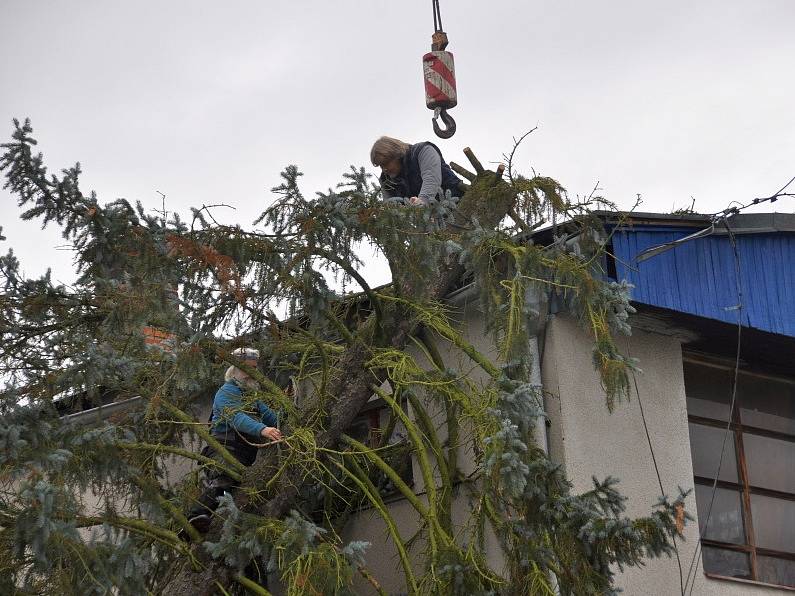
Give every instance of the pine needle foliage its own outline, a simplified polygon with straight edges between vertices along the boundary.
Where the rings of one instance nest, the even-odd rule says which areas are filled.
[[[342,541],[339,534],[357,511],[367,506],[382,517],[410,594],[602,594],[612,592],[615,570],[670,553],[680,532],[682,498],[662,498],[647,518],[628,519],[615,479],[596,480],[591,491],[575,495],[563,471],[538,448],[532,431],[543,412],[539,389],[529,383],[528,335],[553,300],[574,315],[594,339],[594,361],[610,409],[626,398],[634,362],[620,354],[614,336],[629,332],[628,287],[606,282],[600,268],[604,235],[589,211],[595,200],[572,201],[558,181],[544,176],[522,177],[510,167],[507,181],[470,158],[477,172],[462,198],[448,196],[423,209],[383,200],[365,169],[351,167],[338,186],[308,199],[300,189],[298,167],[286,167],[272,203],[250,228],[217,225],[209,208],[194,209],[189,220],[120,199],[106,204],[80,190],[80,164],[53,175],[46,170],[29,122],[15,122],[11,141],[3,145],[0,167],[25,219],[58,226],[73,249],[78,279],[69,287],[55,283],[49,274],[28,280],[12,250],[0,259],[0,369],[4,383],[0,400],[0,590],[20,594],[268,593],[264,576],[279,577],[289,594],[351,594],[357,584],[385,594],[366,564],[367,543]],[[194,412],[207,405],[226,365],[239,365],[261,383],[252,399],[263,399],[286,414],[286,440],[276,448],[263,449],[254,465],[247,469],[222,449],[223,461],[208,461],[185,444],[187,439],[213,440]],[[183,513],[195,489],[195,471],[176,484],[167,472],[174,457],[220,468],[242,482],[235,499],[226,497],[206,538],[189,527]],[[497,351],[493,360],[470,344],[443,298],[463,279],[475,285]],[[355,416],[374,394],[392,413],[383,433],[366,443],[346,434]],[[136,397],[143,407],[88,427],[63,412]],[[393,274],[390,285],[374,289],[361,274],[360,248],[367,242],[385,256]],[[418,534],[403,536],[385,501],[386,493],[403,497],[421,522]],[[252,371],[230,354],[239,344],[258,346],[267,364]],[[535,245],[529,235],[543,221],[569,222],[550,244]],[[490,568],[485,538],[489,529],[497,536],[506,569]],[[404,472],[409,455],[416,462],[426,495],[420,499]],[[453,499],[466,498],[471,504],[467,520],[452,519]],[[449,352],[466,355],[472,367],[455,370],[444,361]],[[476,472],[464,478],[459,465],[464,454],[475,462]]]

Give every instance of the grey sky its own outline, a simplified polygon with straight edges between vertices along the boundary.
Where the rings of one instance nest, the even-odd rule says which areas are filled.
[[[0,139],[9,139],[12,117],[30,117],[48,165],[54,172],[79,160],[84,167],[83,191],[96,190],[102,202],[121,197],[159,207],[158,189],[167,195],[168,208],[186,213],[188,206],[225,202],[237,210],[216,212],[224,221],[249,224],[271,199],[269,191],[283,166],[295,162],[305,173],[303,188],[307,195],[335,184],[348,164],[367,165],[370,145],[382,133],[413,141],[434,139],[424,102],[420,57],[429,49],[432,20],[429,0],[375,1],[210,2],[205,0],[159,2],[3,0],[0,24],[0,124]],[[456,61],[460,105],[452,111],[459,130],[448,142],[436,139],[446,158],[465,163],[461,149],[470,145],[483,161],[495,161],[511,147],[511,138],[538,124],[520,155],[521,164],[559,179],[573,194],[587,194],[597,181],[608,198],[627,208],[641,192],[645,211],[665,211],[689,205],[691,194],[703,213],[774,191],[795,174],[795,119],[793,115],[795,46],[795,2],[784,0],[545,2],[441,0],[442,17]],[[58,233],[19,222],[17,206],[6,191],[0,194],[0,222],[8,239],[0,248],[14,247],[30,276],[52,265],[59,279],[68,279],[70,255],[53,247],[61,243]],[[774,209],[793,212],[795,201],[781,200]],[[386,273],[374,264],[370,273],[383,277]]]

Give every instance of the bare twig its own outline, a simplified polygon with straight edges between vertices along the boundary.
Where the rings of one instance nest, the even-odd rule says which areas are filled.
[[[534,127],[522,135],[518,138],[514,137],[514,146],[511,151],[509,155],[505,156],[507,165],[508,179],[514,183],[512,166],[514,156],[519,146],[524,140],[528,136],[538,128],[538,126]]]

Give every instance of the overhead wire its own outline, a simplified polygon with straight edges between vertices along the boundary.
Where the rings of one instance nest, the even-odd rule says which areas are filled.
[[[794,197],[795,193],[784,192],[795,180],[795,175],[776,192],[767,197],[757,197],[745,204],[734,201],[726,208],[710,216],[711,228],[674,242],[645,250],[639,254],[649,253],[649,257],[660,252],[652,252],[664,247],[672,248],[684,241],[709,235],[717,224],[721,224],[726,228],[733,251],[737,296],[737,304],[726,310],[737,310],[737,341],[728,421],[724,434],[716,473],[712,485],[709,504],[703,526],[703,530],[699,529],[699,540],[690,562],[687,575],[683,583],[681,562],[675,540],[674,545],[679,571],[681,593],[691,595],[695,586],[699,561],[699,555],[702,550],[702,539],[706,536],[717,490],[717,484],[725,453],[727,439],[730,434],[736,403],[742,341],[742,325],[744,306],[744,298],[742,287],[740,256],[735,235],[728,220],[730,216],[736,215],[748,207],[768,202],[774,202],[783,196]],[[665,494],[644,412],[636,377],[633,372],[633,382],[639,405],[643,424],[651,454],[661,493]]]
[[[780,189],[775,193],[767,197],[755,198],[747,203],[743,204],[733,200],[730,205],[724,209],[715,213],[708,215],[710,225],[706,228],[678,239],[655,246],[647,248],[636,255],[635,260],[640,262],[695,239],[705,237],[714,233],[716,226],[731,216],[737,215],[746,208],[768,202],[772,203],[777,201],[780,197],[795,197],[795,193],[784,192],[795,180],[795,175]],[[733,205],[737,202],[737,206]]]
[[[737,337],[735,359],[733,372],[732,389],[727,426],[724,431],[719,460],[710,493],[710,500],[703,526],[703,530],[699,528],[699,540],[695,549],[688,568],[688,572],[685,584],[685,590],[689,586],[688,596],[692,595],[696,583],[698,567],[701,560],[699,556],[702,550],[702,540],[706,537],[717,490],[717,484],[724,458],[727,440],[730,434],[736,403],[742,340],[742,316],[744,308],[741,273],[741,264],[739,251],[737,247],[736,237],[725,215],[722,223],[723,223],[727,231],[733,251],[735,267],[736,286],[738,302],[732,309],[737,310]],[[792,179],[782,190],[786,188],[795,178]]]
[[[744,302],[741,262],[736,236],[729,222],[729,217],[738,214],[743,210],[749,207],[767,202],[774,202],[783,196],[794,197],[795,193],[784,192],[795,180],[795,175],[776,192],[767,197],[755,198],[747,203],[737,206],[731,205],[711,216],[712,225],[720,223],[725,227],[732,247],[735,267],[735,282],[737,293],[737,305],[729,308],[737,311],[737,335],[735,359],[733,371],[732,388],[728,420],[723,437],[717,470],[714,477],[710,493],[710,500],[703,526],[703,530],[699,527],[699,540],[690,562],[685,584],[685,589],[689,588],[688,595],[692,594],[696,581],[698,567],[700,563],[699,556],[702,550],[702,540],[706,537],[717,490],[717,485],[725,453],[727,440],[730,433],[736,405],[737,391],[741,355]]]
[[[730,206],[723,210],[712,215],[715,222],[721,217],[725,217],[729,215],[736,215],[741,211],[749,207],[767,202],[774,202],[783,196],[790,197],[795,197],[795,193],[787,193],[783,192],[795,181],[795,176],[793,176],[784,186],[775,193],[767,197],[759,198],[755,198],[747,203],[743,204],[733,200],[732,203],[739,203],[739,207]]]
[[[633,371],[632,375],[634,387],[638,402],[643,426],[648,444],[661,495],[665,495],[665,490],[661,479],[661,475],[657,461],[645,415],[638,385],[637,378]],[[673,545],[678,567],[679,575],[680,590],[681,596],[685,596],[685,592],[686,588],[684,582],[681,559],[676,541],[674,538]],[[631,351],[628,346],[627,355],[631,358]]]

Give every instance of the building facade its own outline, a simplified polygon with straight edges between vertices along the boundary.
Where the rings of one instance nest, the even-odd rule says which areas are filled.
[[[592,365],[592,339],[566,312],[551,312],[538,323],[538,356],[548,422],[540,434],[552,459],[564,466],[576,492],[590,490],[592,477],[618,477],[630,517],[647,515],[661,494],[676,495],[679,487],[693,489],[686,507],[695,520],[686,526],[676,557],[649,560],[645,567],[629,569],[619,575],[618,586],[631,596],[788,594],[795,589],[795,266],[795,216],[777,214],[739,215],[709,232],[710,221],[705,216],[640,214],[627,217],[605,214],[606,230],[611,240],[604,268],[609,277],[633,283],[633,334],[620,340],[623,353],[640,361],[630,399],[608,412],[597,372]],[[375,512],[361,511],[349,527],[346,537],[371,540],[368,563],[390,593],[404,593],[397,570],[397,557]],[[454,301],[463,334],[483,353],[491,350],[476,302],[460,296]],[[418,524],[409,505],[399,499],[389,506],[408,536]],[[645,250],[691,236],[695,231],[699,237],[675,244],[647,260],[637,259]],[[463,493],[454,504],[454,513],[463,520],[469,505]],[[495,541],[491,561],[499,568],[499,550]],[[422,479],[415,473],[415,488],[422,494]],[[454,362],[460,355],[446,353],[444,357]]]

